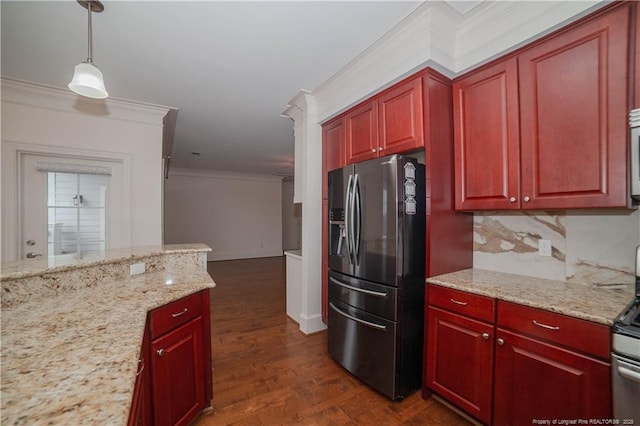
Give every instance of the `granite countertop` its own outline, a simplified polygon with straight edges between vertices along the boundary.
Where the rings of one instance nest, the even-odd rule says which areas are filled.
[[[562,314],[611,326],[616,317],[633,299],[634,289],[633,285],[607,286],[584,285],[491,271],[472,268],[452,273],[432,277],[427,279],[427,283],[451,288]]]
[[[131,404],[143,332],[148,311],[199,291],[214,287],[215,283],[204,269],[178,269],[154,271],[67,292],[53,297],[24,302],[2,309],[1,406],[1,424],[126,424]]]
[[[15,261],[16,262],[2,262],[0,269],[0,281],[4,281],[29,277],[47,273],[66,271],[83,267],[116,263],[126,261],[133,261],[151,256],[167,254],[208,252],[212,250],[205,244],[172,244],[170,245],[144,246],[115,249],[99,252],[87,253],[78,258],[76,254],[61,255]]]

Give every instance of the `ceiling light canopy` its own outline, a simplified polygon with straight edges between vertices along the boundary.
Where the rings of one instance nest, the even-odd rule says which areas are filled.
[[[82,96],[93,98],[102,99],[109,97],[105,87],[102,73],[98,68],[93,65],[92,56],[92,12],[99,13],[104,10],[103,4],[97,0],[77,0],[78,3],[88,11],[88,57],[85,61],[75,66],[74,73],[72,80],[68,85],[69,89]]]

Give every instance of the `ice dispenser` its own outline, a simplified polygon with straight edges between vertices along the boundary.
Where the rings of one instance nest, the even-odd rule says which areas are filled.
[[[329,255],[334,255],[341,256],[343,253],[343,248],[346,239],[345,220],[344,209],[339,208],[329,209]]]

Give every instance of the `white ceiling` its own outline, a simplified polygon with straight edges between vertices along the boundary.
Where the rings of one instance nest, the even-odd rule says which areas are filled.
[[[93,62],[103,72],[109,96],[179,108],[171,166],[262,174],[293,175],[293,133],[291,120],[280,117],[283,107],[302,89],[313,90],[364,50],[419,6],[420,2],[392,1],[313,2],[307,1],[272,2],[134,1],[104,1],[105,12],[93,15]],[[87,43],[87,11],[74,1],[9,1],[1,0],[1,72],[5,76],[64,88],[71,78],[74,65],[86,59]]]

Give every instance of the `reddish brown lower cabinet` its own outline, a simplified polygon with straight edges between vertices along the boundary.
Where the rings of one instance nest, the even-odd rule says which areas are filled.
[[[534,424],[536,419],[611,419],[610,364],[554,345],[504,330],[498,328],[496,338],[496,354],[494,408],[494,425],[509,425],[513,426]]]
[[[493,357],[493,344],[494,326],[430,306],[428,310],[428,326],[427,385],[430,389],[484,423],[489,424],[491,420]]]
[[[477,419],[488,425],[491,421],[494,337],[495,299],[439,286],[429,285],[427,289],[428,308],[426,314],[425,355],[426,362],[424,386],[439,395]]]
[[[328,322],[328,219],[328,199],[322,199],[322,259],[321,274],[322,272],[321,285],[322,300],[321,311],[322,320],[326,325]]]
[[[150,312],[144,334],[139,366],[128,425],[188,425],[211,403],[212,395],[211,342],[209,290],[204,290],[177,300]]]
[[[425,397],[434,392],[483,423],[499,426],[535,425],[535,420],[608,419],[612,417],[610,348],[610,330],[607,326],[547,311],[429,284],[425,347]]]
[[[152,392],[154,404],[154,425],[187,425],[201,412],[205,405],[204,369],[202,345],[202,319],[200,316],[153,341],[151,346],[152,354]]]
[[[133,426],[146,426],[152,424],[151,386],[149,354],[150,348],[148,327],[145,327],[138,364],[138,370],[136,374],[136,379],[134,387],[133,398],[129,416],[128,425]]]

